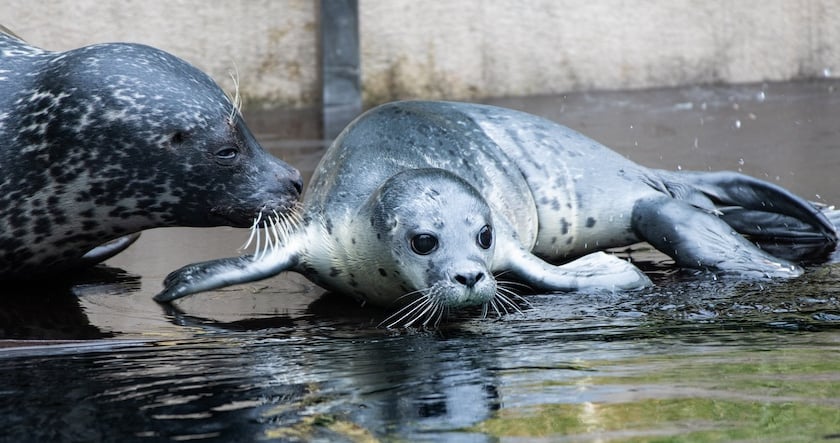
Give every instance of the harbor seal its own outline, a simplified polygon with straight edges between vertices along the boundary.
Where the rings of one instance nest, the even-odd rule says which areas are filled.
[[[831,248],[838,242],[835,227],[818,208],[775,185],[735,173],[672,172],[641,167],[586,136],[551,121],[509,109],[468,103],[409,101],[381,105],[360,116],[341,133],[323,157],[306,192],[298,218],[273,217],[256,254],[189,265],[168,275],[157,301],[166,302],[197,292],[267,277],[287,269],[301,273],[317,284],[379,306],[405,305],[385,324],[435,324],[445,310],[468,305],[483,305],[502,311],[512,307],[512,288],[497,282],[499,275],[541,291],[638,288],[651,284],[644,274],[628,262],[598,251],[645,241],[672,257],[680,266],[750,277],[793,277],[803,272],[799,266],[759,249],[753,242],[815,244]]]
[[[302,182],[297,170],[265,153],[245,124],[236,106],[210,77],[179,58],[146,45],[118,43],[99,44],[63,52],[50,52],[31,45],[0,31],[0,196],[0,279],[19,279],[74,269],[98,263],[128,247],[143,229],[170,226],[249,226],[258,212],[286,211],[298,201]]]

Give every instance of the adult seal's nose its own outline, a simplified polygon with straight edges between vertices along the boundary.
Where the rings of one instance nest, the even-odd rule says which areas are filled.
[[[303,193],[303,181],[298,171],[294,171],[295,175],[287,179],[291,187],[297,194],[299,196]]]

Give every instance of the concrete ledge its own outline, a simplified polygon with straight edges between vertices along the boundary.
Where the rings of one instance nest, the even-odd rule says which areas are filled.
[[[569,0],[460,0],[445,2],[419,2],[408,0],[364,0],[359,3],[363,90],[366,103],[413,97],[467,99],[495,96],[516,96],[596,89],[629,89],[716,82],[735,83],[835,76],[840,69],[840,4],[832,0],[711,0],[704,2],[684,0],[582,2]],[[307,0],[252,0],[234,3],[215,0],[97,2],[93,0],[55,0],[48,2],[5,0],[0,6],[2,23],[35,44],[51,49],[66,49],[100,41],[135,41],[157,46],[181,56],[207,71],[226,88],[233,88],[227,73],[238,67],[242,91],[251,106],[316,107],[320,101],[318,65],[318,2]]]

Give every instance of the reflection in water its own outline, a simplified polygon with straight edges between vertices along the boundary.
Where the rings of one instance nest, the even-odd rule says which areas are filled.
[[[122,270],[100,266],[66,280],[59,278],[53,281],[9,282],[5,283],[0,303],[0,339],[11,340],[86,340],[110,337],[115,334],[100,329],[90,323],[83,311],[78,298],[91,290],[99,293],[115,295],[138,290],[140,278],[129,274]]]
[[[325,293],[301,277],[287,274],[258,283],[195,295],[169,309],[150,300],[167,272],[189,262],[234,255],[247,236],[246,231],[221,228],[157,230],[145,233],[138,244],[108,263],[121,269],[73,283],[5,288],[0,301],[0,339],[86,340],[66,347],[0,349],[0,441],[367,441],[613,440],[778,441],[816,441],[840,435],[840,330],[839,264],[809,267],[804,277],[789,281],[740,281],[674,270],[659,254],[643,248],[626,252],[651,275],[657,287],[629,294],[533,294],[523,313],[480,321],[473,312],[447,321],[439,331],[388,331],[375,327],[388,313],[358,306],[345,297]],[[644,164],[668,168],[735,169],[773,180],[811,199],[840,202],[838,170],[835,82],[593,94],[496,101],[561,121],[600,140]],[[261,131],[255,124],[260,140],[287,160],[311,173],[322,147],[318,141],[287,142]],[[263,115],[265,129],[274,121]]]

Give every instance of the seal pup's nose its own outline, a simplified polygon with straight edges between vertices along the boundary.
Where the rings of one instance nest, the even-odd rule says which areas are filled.
[[[484,273],[480,271],[469,273],[461,273],[454,276],[454,280],[459,283],[469,288],[474,287],[476,283],[483,279]]]

